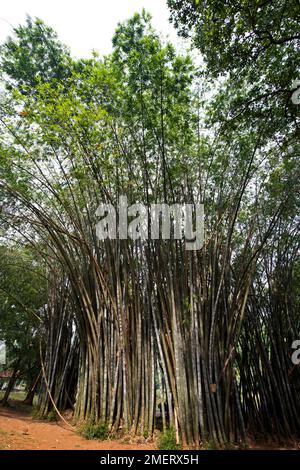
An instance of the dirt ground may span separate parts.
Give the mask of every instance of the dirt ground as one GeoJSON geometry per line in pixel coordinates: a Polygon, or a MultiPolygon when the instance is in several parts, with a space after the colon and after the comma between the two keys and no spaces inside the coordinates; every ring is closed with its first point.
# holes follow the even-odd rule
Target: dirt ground
{"type": "MultiPolygon", "coordinates": [[[[154,450],[155,446],[152,442],[146,443],[141,439],[137,439],[133,442],[126,442],[111,440],[102,441],[92,440],[86,440],[73,431],[63,422],[50,422],[40,421],[33,419],[28,408],[20,407],[20,401],[16,401],[12,400],[10,407],[0,407],[0,450],[154,450]]],[[[283,444],[277,444],[273,442],[258,442],[250,438],[249,449],[256,450],[266,449],[271,450],[300,450],[300,442],[291,442],[283,444]]]]}
{"type": "Polygon", "coordinates": [[[119,441],[108,440],[106,441],[86,440],[68,428],[66,424],[58,422],[51,423],[42,421],[35,420],[27,413],[17,408],[11,407],[0,408],[0,450],[138,450],[151,450],[155,448],[152,443],[147,444],[143,443],[123,443],[119,441]]]}

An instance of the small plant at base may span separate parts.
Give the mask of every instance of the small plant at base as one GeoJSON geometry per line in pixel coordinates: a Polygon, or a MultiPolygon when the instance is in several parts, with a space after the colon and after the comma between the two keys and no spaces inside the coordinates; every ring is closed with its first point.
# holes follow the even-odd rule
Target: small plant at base
{"type": "Polygon", "coordinates": [[[56,410],[51,410],[47,415],[45,419],[50,422],[54,422],[58,420],[58,417],[56,412],[54,411],[56,410]]]}
{"type": "Polygon", "coordinates": [[[81,428],[80,433],[84,438],[91,440],[91,439],[95,439],[104,440],[108,438],[108,429],[106,425],[102,424],[95,424],[87,423],[81,428]]]}
{"type": "Polygon", "coordinates": [[[171,428],[170,428],[158,435],[157,444],[159,450],[178,450],[182,447],[180,445],[176,443],[176,436],[175,429],[171,428]]]}

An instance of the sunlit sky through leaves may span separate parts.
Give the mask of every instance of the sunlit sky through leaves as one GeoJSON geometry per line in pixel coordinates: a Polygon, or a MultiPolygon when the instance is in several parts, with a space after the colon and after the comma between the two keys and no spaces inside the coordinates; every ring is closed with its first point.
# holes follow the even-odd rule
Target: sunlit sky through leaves
{"type": "Polygon", "coordinates": [[[90,57],[92,48],[101,55],[111,52],[111,39],[118,23],[132,16],[136,11],[140,12],[144,8],[152,14],[154,27],[165,36],[169,36],[172,43],[178,47],[181,42],[177,38],[176,32],[168,20],[169,14],[166,0],[86,0],[82,1],[66,0],[9,0],[0,2],[0,43],[4,42],[7,36],[12,33],[12,27],[24,22],[27,14],[33,17],[38,17],[57,32],[60,40],[70,47],[72,55],[76,57],[90,57]]]}

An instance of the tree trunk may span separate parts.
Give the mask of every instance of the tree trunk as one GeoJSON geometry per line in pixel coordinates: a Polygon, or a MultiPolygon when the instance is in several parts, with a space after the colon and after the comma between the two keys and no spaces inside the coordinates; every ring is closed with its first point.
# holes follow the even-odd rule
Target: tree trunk
{"type": "Polygon", "coordinates": [[[14,386],[17,376],[19,365],[20,361],[18,361],[14,368],[13,373],[10,379],[6,390],[3,398],[0,403],[1,403],[1,406],[7,406],[9,396],[14,386]]]}
{"type": "Polygon", "coordinates": [[[26,396],[23,402],[25,404],[31,406],[33,405],[33,401],[36,390],[40,379],[40,372],[37,377],[31,382],[26,396]]]}

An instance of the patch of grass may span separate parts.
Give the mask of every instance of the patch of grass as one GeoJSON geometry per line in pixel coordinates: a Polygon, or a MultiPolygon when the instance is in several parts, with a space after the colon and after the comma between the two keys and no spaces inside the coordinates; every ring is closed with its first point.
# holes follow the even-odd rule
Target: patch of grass
{"type": "Polygon", "coordinates": [[[87,439],[91,440],[94,439],[101,440],[105,440],[107,439],[109,434],[107,426],[104,424],[96,424],[86,423],[81,427],[80,431],[80,435],[87,439]]]}
{"type": "Polygon", "coordinates": [[[174,428],[170,428],[165,431],[166,432],[161,432],[159,435],[157,439],[157,446],[159,450],[179,450],[181,449],[181,445],[176,443],[176,433],[174,428]]]}
{"type": "MultiPolygon", "coordinates": [[[[17,403],[22,403],[26,396],[26,393],[22,391],[14,391],[9,394],[8,403],[8,405],[11,405],[17,403]]],[[[2,400],[4,398],[5,392],[6,391],[2,390],[0,392],[0,400],[2,400]]]]}
{"type": "MultiPolygon", "coordinates": [[[[22,402],[24,401],[27,395],[27,392],[25,391],[19,390],[21,391],[16,390],[14,391],[12,391],[9,396],[9,402],[11,401],[22,402]]],[[[2,390],[0,392],[0,401],[4,396],[5,392],[6,391],[2,390]]],[[[38,398],[36,394],[34,397],[33,404],[36,405],[38,398]]]]}
{"type": "MultiPolygon", "coordinates": [[[[24,391],[12,391],[9,396],[9,400],[17,400],[22,401],[24,400],[26,396],[26,392],[24,391]]],[[[4,396],[5,392],[6,391],[2,390],[0,392],[0,401],[4,396]]]]}

